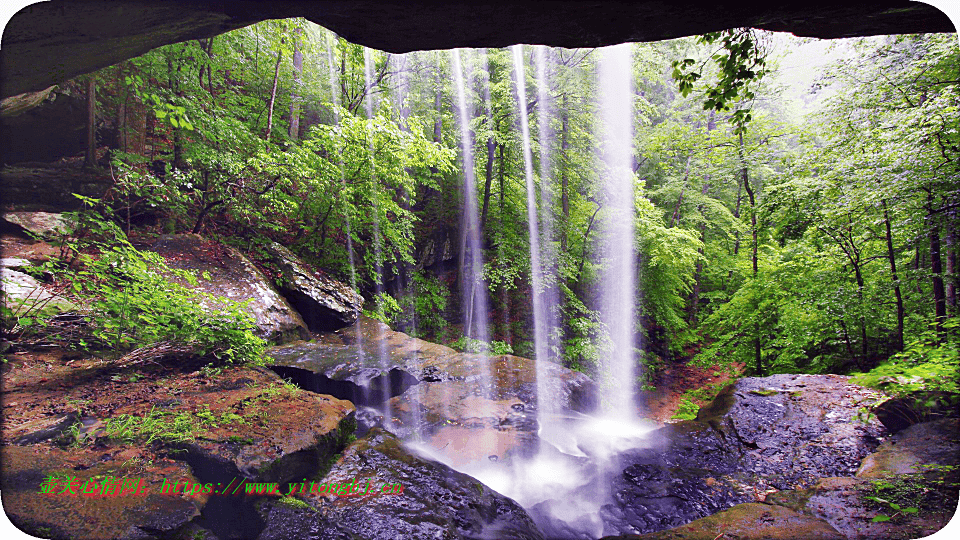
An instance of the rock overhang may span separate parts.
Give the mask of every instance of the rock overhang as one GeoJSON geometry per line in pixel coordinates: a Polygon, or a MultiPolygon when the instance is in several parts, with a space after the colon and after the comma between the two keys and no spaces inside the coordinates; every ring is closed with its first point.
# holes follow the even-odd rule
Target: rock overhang
{"type": "Polygon", "coordinates": [[[59,82],[134,57],[165,44],[213,36],[266,19],[304,17],[362,45],[397,53],[419,50],[464,47],[501,47],[521,42],[568,47],[592,47],[632,41],[656,41],[745,26],[822,38],[835,38],[894,33],[956,32],[949,18],[935,7],[907,0],[853,1],[840,2],[823,0],[776,2],[720,0],[709,4],[688,0],[665,2],[661,0],[523,1],[454,2],[441,5],[425,0],[402,1],[363,0],[318,1],[302,0],[217,2],[209,0],[169,0],[161,3],[136,0],[103,0],[92,2],[55,0],[29,5],[14,15],[4,30],[0,62],[0,98],[42,89],[59,82]]]}

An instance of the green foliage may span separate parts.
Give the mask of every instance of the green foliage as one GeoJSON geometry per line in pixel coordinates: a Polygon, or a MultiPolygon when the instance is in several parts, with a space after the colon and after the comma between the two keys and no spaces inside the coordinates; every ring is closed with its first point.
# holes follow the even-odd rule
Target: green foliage
{"type": "MultiPolygon", "coordinates": [[[[212,414],[207,406],[195,413],[184,411],[179,412],[163,411],[153,408],[143,416],[123,414],[110,418],[104,419],[102,426],[98,427],[95,436],[105,438],[118,443],[179,443],[192,441],[203,434],[205,430],[225,425],[244,424],[245,420],[237,414],[225,413],[219,416],[212,414]]],[[[76,446],[92,442],[94,438],[81,432],[83,425],[79,422],[70,428],[71,439],[76,446]]]]}
{"type": "Polygon", "coordinates": [[[944,339],[939,338],[934,325],[902,352],[892,356],[885,362],[872,370],[853,379],[855,383],[879,389],[893,397],[908,398],[916,405],[918,415],[922,417],[925,411],[954,409],[960,401],[960,318],[954,316],[942,324],[946,335],[944,339]]]}
{"type": "Polygon", "coordinates": [[[939,512],[954,513],[956,506],[957,489],[960,485],[958,481],[958,467],[929,464],[922,465],[919,473],[891,476],[871,481],[873,485],[872,495],[863,496],[864,500],[872,502],[875,509],[884,511],[872,518],[872,522],[881,522],[894,521],[907,515],[931,512],[939,512]]]}
{"type": "MultiPolygon", "coordinates": [[[[708,33],[697,38],[700,43],[710,45],[718,41],[722,46],[721,51],[714,54],[710,57],[719,69],[719,76],[717,82],[706,90],[706,95],[703,102],[703,108],[724,111],[730,109],[730,104],[736,100],[749,101],[756,97],[753,87],[767,72],[765,54],[761,47],[759,36],[751,28],[741,28],[708,33]]],[[[685,71],[696,65],[697,60],[688,58],[672,62],[672,77],[676,80],[681,94],[686,97],[694,88],[694,83],[702,77],[703,66],[697,71],[685,71]]],[[[734,134],[742,134],[746,132],[746,124],[752,119],[750,109],[737,109],[730,118],[730,122],[735,125],[734,134]]]]}
{"type": "Polygon", "coordinates": [[[699,412],[700,406],[686,398],[682,398],[675,413],[671,417],[671,419],[684,420],[694,420],[699,412]]]}
{"type": "Polygon", "coordinates": [[[65,243],[66,257],[49,265],[61,281],[69,284],[72,297],[89,319],[89,333],[78,342],[81,347],[113,350],[121,352],[165,342],[188,345],[199,355],[208,357],[218,363],[260,362],[265,343],[253,333],[253,319],[238,304],[197,291],[173,281],[178,280],[195,286],[197,280],[191,273],[170,268],[159,254],[134,248],[116,224],[104,217],[95,201],[86,200],[88,207],[74,215],[76,239],[65,243]],[[219,306],[214,309],[205,306],[219,306]]]}
{"type": "Polygon", "coordinates": [[[480,353],[492,355],[502,355],[513,354],[513,350],[510,344],[500,341],[496,341],[488,342],[463,336],[450,344],[451,347],[461,352],[476,353],[480,353]]]}
{"type": "Polygon", "coordinates": [[[416,322],[416,332],[429,335],[437,332],[447,325],[444,315],[447,308],[450,292],[444,283],[430,274],[418,271],[412,274],[413,287],[410,293],[401,297],[404,314],[411,313],[416,322]]]}
{"type": "Polygon", "coordinates": [[[395,298],[388,293],[380,292],[374,297],[373,302],[374,306],[372,310],[364,310],[364,315],[371,318],[375,319],[390,325],[394,324],[397,318],[403,311],[395,298]]]}

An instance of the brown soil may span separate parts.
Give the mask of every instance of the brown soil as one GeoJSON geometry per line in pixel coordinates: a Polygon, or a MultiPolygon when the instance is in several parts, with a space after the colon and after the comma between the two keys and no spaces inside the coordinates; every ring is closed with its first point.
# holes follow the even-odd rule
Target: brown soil
{"type": "MultiPolygon", "coordinates": [[[[716,385],[734,381],[743,370],[743,365],[733,364],[729,372],[719,368],[703,368],[695,366],[689,364],[689,360],[685,359],[678,362],[669,364],[656,375],[654,383],[656,390],[643,392],[645,415],[660,423],[668,423],[676,412],[681,400],[687,391],[694,390],[710,385],[716,385]]],[[[693,399],[694,403],[702,406],[706,402],[693,399]]]]}

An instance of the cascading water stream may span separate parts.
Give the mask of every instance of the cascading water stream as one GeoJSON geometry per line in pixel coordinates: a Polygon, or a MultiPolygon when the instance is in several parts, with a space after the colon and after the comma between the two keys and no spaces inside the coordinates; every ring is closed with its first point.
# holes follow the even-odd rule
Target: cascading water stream
{"type": "MultiPolygon", "coordinates": [[[[463,207],[461,227],[463,231],[461,276],[464,313],[464,334],[489,344],[487,288],[482,279],[482,247],[480,235],[473,152],[473,142],[470,131],[470,122],[466,102],[466,94],[460,52],[457,48],[451,51],[454,78],[457,90],[458,117],[460,126],[464,180],[461,186],[463,207]]],[[[490,360],[488,352],[480,351],[480,390],[482,409],[489,409],[490,400],[493,396],[490,360]]],[[[491,455],[494,447],[487,431],[483,429],[480,433],[480,444],[484,454],[491,455]]],[[[481,419],[490,416],[491,410],[472,411],[481,419]]]]}
{"type": "Polygon", "coordinates": [[[600,107],[602,131],[602,158],[605,174],[606,215],[603,238],[603,262],[601,266],[600,289],[600,318],[609,330],[613,348],[603,363],[602,379],[604,416],[622,421],[633,421],[639,417],[634,397],[637,359],[634,352],[636,311],[636,253],[634,239],[635,210],[632,163],[633,130],[632,57],[630,44],[625,44],[603,49],[599,65],[600,107]]]}
{"type": "MultiPolygon", "coordinates": [[[[553,234],[553,199],[551,190],[552,168],[551,148],[553,143],[553,134],[551,126],[553,106],[548,70],[548,57],[550,50],[545,46],[536,46],[534,50],[538,99],[538,137],[540,149],[539,163],[540,169],[540,249],[542,257],[541,300],[543,308],[544,327],[546,331],[544,347],[548,355],[560,349],[556,338],[559,328],[557,313],[559,301],[557,291],[557,269],[558,259],[553,234]]],[[[544,418],[553,419],[559,414],[557,403],[559,389],[555,374],[550,368],[550,361],[544,356],[542,363],[538,358],[537,365],[538,398],[544,418]]],[[[558,427],[557,421],[548,420],[547,429],[558,427]]],[[[557,442],[558,433],[552,435],[557,442]]]]}
{"type": "MultiPolygon", "coordinates": [[[[374,152],[373,128],[375,107],[373,95],[373,61],[371,49],[364,47],[364,61],[365,93],[364,104],[368,122],[368,129],[371,175],[371,183],[379,189],[376,171],[376,162],[374,152]]],[[[377,354],[381,370],[382,385],[383,425],[389,429],[392,423],[393,416],[389,400],[391,391],[390,376],[390,364],[382,328],[378,323],[377,328],[377,354]]],[[[374,239],[374,262],[375,276],[374,283],[377,302],[383,293],[383,258],[382,239],[380,229],[380,207],[375,201],[372,210],[372,218],[374,239]]]]}
{"type": "MultiPolygon", "coordinates": [[[[326,42],[326,46],[331,94],[331,102],[333,106],[333,112],[336,124],[340,124],[338,78],[332,51],[331,40],[336,39],[332,34],[326,42]]],[[[350,213],[345,213],[347,251],[350,269],[350,283],[352,290],[357,291],[356,267],[352,240],[351,221],[350,213]]],[[[355,323],[354,328],[360,362],[364,361],[365,355],[360,326],[355,323]]],[[[344,165],[341,158],[339,165],[341,185],[345,187],[345,178],[344,165]]]]}
{"type": "Polygon", "coordinates": [[[515,45],[511,47],[513,55],[516,87],[520,114],[526,185],[526,198],[531,271],[531,280],[534,328],[534,346],[537,375],[538,397],[537,395],[539,434],[540,438],[548,441],[555,438],[559,431],[556,421],[554,398],[550,391],[548,358],[547,327],[547,307],[544,300],[544,287],[537,205],[536,200],[532,153],[530,139],[526,92],[526,83],[522,45],[515,45]]]}
{"type": "MultiPolygon", "coordinates": [[[[596,538],[614,533],[600,516],[613,497],[609,485],[617,471],[616,456],[626,450],[646,447],[652,424],[639,421],[633,399],[634,368],[635,251],[633,247],[634,206],[633,201],[632,140],[633,99],[630,82],[632,70],[629,44],[603,52],[599,76],[601,115],[596,127],[603,152],[598,154],[607,170],[600,179],[605,185],[606,232],[600,264],[606,267],[601,278],[600,307],[604,323],[612,330],[616,356],[600,365],[595,379],[607,383],[600,391],[613,399],[605,399],[598,416],[575,413],[561,408],[559,381],[551,377],[549,334],[559,330],[559,321],[550,317],[558,303],[547,296],[558,276],[547,269],[555,266],[551,225],[551,194],[548,188],[553,140],[550,124],[550,63],[546,48],[535,53],[538,91],[538,131],[540,147],[540,206],[538,210],[527,103],[523,45],[512,46],[517,102],[522,135],[530,254],[537,388],[539,452],[512,456],[504,461],[461,463],[457,468],[522,504],[549,538],[596,538]]],[[[459,51],[453,55],[462,130],[468,125],[459,51]]],[[[465,182],[473,179],[471,145],[468,131],[463,131],[465,182]]],[[[452,464],[443,451],[425,444],[421,448],[428,456],[452,464]]]]}

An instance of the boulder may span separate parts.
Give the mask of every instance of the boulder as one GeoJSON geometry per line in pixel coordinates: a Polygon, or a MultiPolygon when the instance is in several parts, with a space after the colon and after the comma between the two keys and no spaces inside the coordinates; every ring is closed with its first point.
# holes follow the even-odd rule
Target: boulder
{"type": "Polygon", "coordinates": [[[16,212],[8,212],[3,214],[3,219],[9,223],[18,226],[34,236],[49,239],[55,239],[72,230],[72,223],[59,213],[43,212],[31,212],[20,211],[16,212]]]}
{"type": "Polygon", "coordinates": [[[317,332],[342,328],[355,323],[362,308],[363,300],[362,296],[345,284],[308,269],[291,251],[274,242],[267,250],[281,271],[280,291],[300,313],[310,330],[317,332]]]}
{"type": "MultiPolygon", "coordinates": [[[[280,294],[276,292],[260,271],[242,254],[234,248],[191,234],[162,236],[151,246],[146,249],[160,253],[171,268],[194,271],[198,278],[197,288],[212,295],[237,302],[249,301],[244,309],[253,316],[257,327],[256,332],[259,336],[271,342],[282,343],[306,337],[309,333],[301,317],[280,294]]],[[[215,301],[206,301],[205,308],[216,309],[223,307],[215,301]]],[[[190,285],[181,281],[183,285],[190,285]]]]}
{"type": "MultiPolygon", "coordinates": [[[[416,435],[425,440],[435,440],[437,448],[448,448],[451,460],[457,463],[494,456],[498,460],[511,450],[525,453],[532,448],[537,432],[537,369],[534,361],[512,355],[486,356],[493,384],[493,391],[485,390],[482,376],[485,357],[478,354],[460,353],[448,347],[413,338],[366,317],[360,317],[358,324],[321,337],[318,342],[298,342],[272,348],[267,352],[273,359],[271,368],[283,377],[288,377],[304,388],[350,400],[359,406],[374,407],[383,412],[388,399],[391,417],[385,425],[402,436],[416,435]],[[470,442],[477,437],[490,437],[492,445],[480,445],[470,442]],[[496,449],[493,455],[482,448],[496,449]]],[[[552,363],[545,366],[559,383],[557,399],[561,413],[588,412],[596,407],[596,386],[586,375],[552,363]]]]}
{"type": "Polygon", "coordinates": [[[867,413],[872,405],[884,397],[882,393],[849,383],[849,377],[834,375],[775,375],[764,378],[743,378],[723,390],[712,403],[700,410],[696,420],[708,423],[722,435],[732,447],[743,454],[743,468],[763,476],[775,489],[789,489],[810,485],[823,477],[855,475],[861,460],[876,449],[885,430],[877,420],[867,413]]]}
{"type": "Polygon", "coordinates": [[[613,501],[604,507],[605,534],[629,534],[648,533],[676,527],[743,503],[763,501],[766,493],[811,486],[823,477],[853,476],[864,458],[878,447],[883,428],[875,418],[864,413],[883,396],[879,393],[850,383],[846,376],[776,375],[764,378],[743,378],[723,390],[714,401],[701,409],[696,420],[668,425],[651,434],[649,448],[627,451],[616,457],[620,473],[612,481],[613,501]]]}
{"type": "Polygon", "coordinates": [[[693,421],[687,421],[665,426],[649,435],[649,447],[624,452],[615,459],[615,470],[622,471],[612,479],[611,489],[613,501],[602,509],[605,534],[633,534],[655,532],[679,526],[740,504],[757,500],[756,488],[762,485],[757,477],[743,469],[742,452],[706,423],[693,421]]]}
{"type": "Polygon", "coordinates": [[[12,319],[4,318],[4,324],[12,324],[16,322],[16,318],[28,316],[38,319],[46,319],[61,313],[78,310],[76,306],[68,300],[47,290],[35,279],[31,276],[4,266],[0,268],[0,280],[4,296],[4,306],[12,311],[12,319]]]}
{"type": "Polygon", "coordinates": [[[408,451],[396,437],[387,432],[376,429],[348,447],[320,484],[355,484],[355,496],[340,496],[332,494],[308,493],[294,496],[310,505],[310,509],[277,501],[270,502],[264,538],[282,538],[281,531],[308,531],[320,538],[342,540],[357,538],[372,540],[404,538],[414,540],[442,538],[461,539],[493,538],[534,540],[544,538],[525,510],[514,501],[492,490],[475,479],[437,462],[422,458],[408,451]]]}
{"type": "Polygon", "coordinates": [[[853,540],[878,540],[922,538],[935,533],[947,525],[957,511],[957,474],[953,474],[952,484],[940,489],[919,475],[888,476],[881,485],[872,479],[851,477],[822,479],[813,486],[802,490],[777,492],[767,497],[767,503],[781,505],[806,515],[824,520],[847,538],[853,540]],[[899,512],[886,504],[870,498],[872,497],[888,500],[905,508],[917,508],[917,513],[899,512]],[[887,516],[889,520],[873,521],[879,516],[887,516]],[[889,490],[880,488],[885,485],[890,486],[889,490]]]}
{"type": "Polygon", "coordinates": [[[199,515],[208,497],[203,494],[191,495],[162,493],[164,481],[199,482],[185,464],[166,460],[149,461],[129,458],[138,455],[135,449],[122,453],[100,453],[76,456],[76,452],[45,445],[37,446],[2,446],[2,474],[3,509],[14,525],[31,535],[43,538],[99,539],[108,538],[139,538],[169,535],[199,515]],[[95,485],[101,488],[107,477],[132,480],[139,489],[113,495],[93,494],[95,485]],[[67,490],[67,479],[77,479],[74,489],[75,496],[67,490]],[[44,481],[54,488],[49,494],[41,492],[44,481]],[[83,495],[83,485],[87,485],[91,495],[83,495]]]}
{"type": "Polygon", "coordinates": [[[903,474],[923,472],[923,465],[955,466],[960,465],[960,420],[954,418],[916,424],[895,434],[881,444],[876,452],[866,457],[857,472],[857,476],[867,478],[877,478],[893,474],[903,474]]]}

